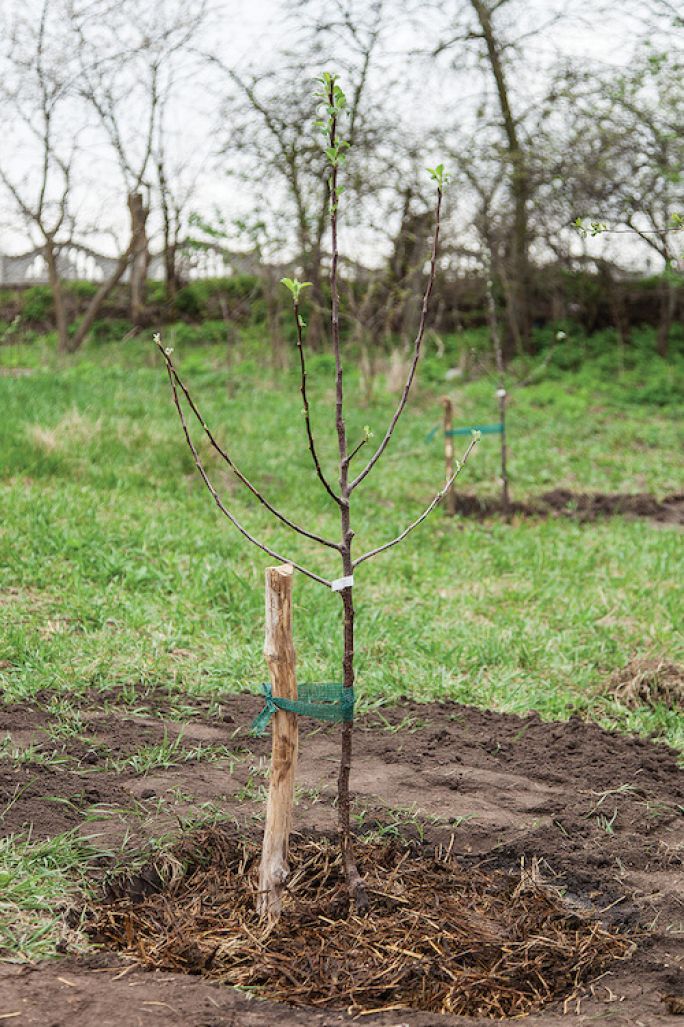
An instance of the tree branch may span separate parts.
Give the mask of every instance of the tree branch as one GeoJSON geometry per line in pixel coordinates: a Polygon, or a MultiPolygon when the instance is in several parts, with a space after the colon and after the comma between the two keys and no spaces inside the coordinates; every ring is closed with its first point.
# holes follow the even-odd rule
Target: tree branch
{"type": "Polygon", "coordinates": [[[394,546],[399,543],[430,514],[435,507],[444,497],[449,490],[467,462],[471,452],[477,443],[479,437],[475,436],[471,441],[462,459],[457,465],[456,470],[443,487],[435,496],[424,512],[394,539],[364,554],[352,562],[354,568],[365,561],[394,546]]]}
{"type": "Polygon", "coordinates": [[[226,508],[209,478],[190,435],[178,394],[172,366],[167,362],[167,371],[172,391],[173,398],[187,443],[191,451],[196,466],[206,486],[220,511],[225,515],[244,537],[255,546],[281,562],[290,564],[304,575],[321,584],[331,587],[330,581],[307,569],[290,558],[278,553],[274,550],[254,537],[242,526],[234,515],[226,508]]]}
{"type": "Polygon", "coordinates": [[[367,442],[369,437],[365,436],[364,438],[359,441],[359,442],[348,455],[347,460],[348,464],[350,464],[352,460],[358,453],[367,442]]]}
{"type": "Polygon", "coordinates": [[[165,360],[167,371],[172,378],[172,385],[175,393],[176,382],[182,391],[194,415],[201,426],[214,450],[220,455],[236,476],[258,500],[264,506],[279,520],[292,530],[320,544],[339,551],[340,545],[304,528],[292,521],[271,504],[240,470],[229,455],[217,441],[205,421],[194,401],[188,389],[180,377],[174,365],[169,352],[162,345],[160,337],[156,334],[155,341],[157,346],[165,360]]]}
{"type": "Polygon", "coordinates": [[[419,360],[426,324],[429,301],[433,288],[436,275],[436,265],[438,250],[441,219],[442,189],[438,187],[435,209],[435,224],[432,245],[429,276],[424,294],[419,324],[414,346],[414,353],[412,362],[406,382],[399,403],[384,437],[377,449],[364,468],[352,481],[349,486],[350,493],[362,482],[382,455],[390,440],[396,425],[406,405],[419,360]]]}
{"type": "MultiPolygon", "coordinates": [[[[340,504],[340,497],[334,492],[323,473],[317,453],[311,425],[310,410],[306,386],[306,380],[307,376],[302,333],[302,326],[300,320],[299,305],[295,302],[293,307],[296,325],[297,337],[297,344],[300,361],[300,390],[303,402],[306,429],[310,451],[317,475],[327,492],[336,503],[340,504]]],[[[339,549],[338,544],[334,547],[339,549]]]]}

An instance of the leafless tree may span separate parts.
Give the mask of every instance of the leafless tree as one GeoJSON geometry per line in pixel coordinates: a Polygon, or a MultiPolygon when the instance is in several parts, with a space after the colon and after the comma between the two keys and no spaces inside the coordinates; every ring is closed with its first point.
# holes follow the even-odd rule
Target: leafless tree
{"type": "Polygon", "coordinates": [[[0,96],[8,121],[26,146],[20,157],[27,159],[31,172],[10,166],[10,152],[0,166],[0,180],[27,226],[37,234],[45,257],[54,303],[59,346],[62,351],[75,351],[81,345],[106,298],[124,274],[130,258],[130,247],[123,252],[109,277],[100,284],[75,330],[71,334],[63,282],[63,252],[73,240],[75,231],[74,176],[77,159],[81,154],[79,143],[80,132],[73,125],[83,125],[82,113],[74,102],[78,70],[73,57],[73,41],[64,25],[63,12],[48,0],[43,1],[36,21],[28,10],[7,26],[2,61],[2,82],[0,96]]]}
{"type": "Polygon", "coordinates": [[[125,192],[130,224],[130,311],[132,321],[137,325],[144,320],[146,282],[150,256],[148,230],[155,145],[157,180],[162,200],[162,214],[166,233],[172,233],[173,214],[163,146],[162,112],[173,81],[173,60],[187,49],[200,27],[206,12],[206,4],[202,2],[189,7],[178,0],[163,0],[143,10],[134,0],[113,4],[108,0],[69,0],[70,24],[78,42],[80,95],[92,110],[109,143],[125,192]]]}
{"type": "MultiPolygon", "coordinates": [[[[678,218],[684,206],[684,186],[680,172],[684,162],[684,90],[681,83],[684,66],[680,55],[647,48],[636,55],[629,68],[601,76],[568,72],[562,92],[565,104],[565,117],[568,127],[566,145],[575,157],[556,192],[555,211],[563,211],[568,225],[578,217],[594,224],[593,231],[600,236],[608,228],[609,238],[623,234],[640,240],[661,264],[658,350],[664,357],[667,353],[669,332],[675,313],[679,275],[676,270],[681,240],[678,218]]],[[[606,279],[607,265],[605,259],[599,262],[601,275],[606,279]]]]}
{"type": "Polygon", "coordinates": [[[183,238],[187,234],[192,207],[192,201],[197,181],[208,157],[207,148],[201,153],[194,152],[180,157],[173,154],[170,144],[172,134],[166,116],[173,93],[173,81],[166,83],[160,108],[152,154],[156,174],[155,191],[159,204],[164,272],[167,300],[174,300],[180,284],[180,261],[183,238]]]}
{"type": "Polygon", "coordinates": [[[315,71],[331,54],[337,61],[342,51],[349,82],[349,142],[353,145],[348,183],[350,205],[354,208],[362,195],[368,204],[379,192],[373,178],[377,165],[373,156],[381,145],[389,149],[394,134],[387,120],[377,122],[378,108],[371,101],[370,73],[379,54],[382,35],[386,25],[386,2],[378,0],[366,5],[350,0],[331,0],[327,3],[305,1],[298,5],[296,46],[277,55],[266,72],[258,66],[240,73],[213,58],[229,80],[229,90],[221,113],[226,139],[222,152],[229,161],[229,171],[243,182],[254,184],[256,168],[259,182],[269,182],[268,194],[278,207],[275,211],[261,188],[255,202],[259,202],[262,221],[277,221],[276,235],[283,235],[286,221],[302,276],[312,283],[311,306],[308,336],[311,347],[319,347],[323,328],[323,242],[328,216],[329,186],[310,86],[315,71]]]}
{"type": "MultiPolygon", "coordinates": [[[[437,185],[434,225],[427,282],[425,286],[409,370],[396,408],[382,439],[358,472],[352,472],[351,464],[371,441],[368,432],[356,442],[349,439],[345,421],[343,363],[340,330],[338,216],[341,189],[338,176],[344,159],[345,141],[340,138],[338,127],[346,109],[345,98],[334,76],[327,75],[322,78],[329,196],[328,220],[330,231],[330,334],[335,363],[335,425],[338,447],[338,481],[334,485],[326,474],[319,459],[308,396],[304,328],[301,305],[302,283],[289,279],[300,363],[300,386],[307,440],[315,471],[325,492],[338,509],[340,529],[339,539],[326,538],[305,528],[277,509],[239,469],[231,455],[215,438],[175,367],[170,350],[164,348],[158,335],[156,340],[165,361],[175,405],[196,466],[219,509],[250,542],[280,561],[285,561],[314,581],[339,593],[343,607],[343,683],[346,690],[354,686],[354,575],[359,566],[403,541],[432,511],[449,490],[476,443],[473,439],[453,474],[420,515],[395,537],[357,557],[353,557],[352,496],[375,467],[389,446],[398,422],[405,409],[418,366],[426,329],[429,305],[436,275],[441,223],[444,176],[441,166],[432,173],[437,185]],[[211,480],[189,429],[184,404],[190,409],[213,448],[225,461],[239,480],[272,515],[296,533],[336,552],[341,562],[342,578],[333,580],[276,551],[268,544],[252,535],[226,506],[211,480]]],[[[338,825],[343,861],[350,897],[359,911],[366,907],[367,897],[355,860],[351,835],[349,782],[352,759],[353,722],[342,724],[340,769],[338,779],[338,825]]]]}

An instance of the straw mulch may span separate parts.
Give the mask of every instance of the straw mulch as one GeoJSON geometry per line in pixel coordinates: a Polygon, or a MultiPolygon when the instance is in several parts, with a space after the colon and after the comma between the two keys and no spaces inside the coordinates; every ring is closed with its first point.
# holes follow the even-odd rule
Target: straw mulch
{"type": "Polygon", "coordinates": [[[292,877],[287,905],[281,920],[270,929],[259,923],[254,910],[259,848],[217,827],[185,839],[155,870],[157,885],[141,889],[140,879],[110,895],[92,913],[92,931],[99,940],[125,951],[146,967],[203,975],[210,979],[257,992],[260,996],[301,1006],[346,1008],[356,1013],[387,1009],[409,1008],[498,1019],[529,1013],[555,1000],[575,996],[615,960],[626,957],[634,948],[629,940],[564,905],[558,893],[529,877],[461,868],[442,851],[427,854],[396,843],[358,843],[358,856],[370,898],[370,912],[362,919],[348,912],[335,842],[328,840],[297,840],[291,850],[292,877]]]}
{"type": "Polygon", "coordinates": [[[614,672],[608,684],[608,694],[630,708],[646,705],[654,707],[660,704],[675,710],[684,710],[684,669],[668,661],[650,658],[635,658],[623,668],[614,672]]]}

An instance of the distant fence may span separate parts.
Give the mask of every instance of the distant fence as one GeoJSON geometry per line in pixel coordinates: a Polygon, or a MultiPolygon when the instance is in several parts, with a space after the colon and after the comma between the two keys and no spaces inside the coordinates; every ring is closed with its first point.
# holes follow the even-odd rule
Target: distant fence
{"type": "MultiPolygon", "coordinates": [[[[237,273],[254,273],[257,269],[257,262],[249,254],[228,252],[218,247],[209,246],[200,250],[188,248],[181,244],[178,248],[180,277],[191,280],[218,277],[229,277],[237,273]]],[[[79,244],[71,244],[60,248],[57,260],[60,277],[64,280],[81,280],[93,282],[100,282],[110,277],[117,263],[116,258],[109,257],[79,244]]],[[[37,247],[21,255],[0,255],[0,286],[24,286],[49,283],[47,264],[42,248],[37,247]]],[[[163,254],[151,254],[147,278],[161,281],[164,277],[163,254]]],[[[128,270],[124,273],[123,281],[128,281],[128,270]]]]}

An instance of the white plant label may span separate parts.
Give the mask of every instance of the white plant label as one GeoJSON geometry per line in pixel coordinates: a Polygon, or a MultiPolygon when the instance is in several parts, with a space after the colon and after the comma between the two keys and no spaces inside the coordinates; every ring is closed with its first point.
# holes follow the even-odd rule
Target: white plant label
{"type": "Polygon", "coordinates": [[[331,590],[338,592],[348,587],[352,587],[354,583],[354,575],[350,575],[336,580],[331,582],[331,590]]]}

